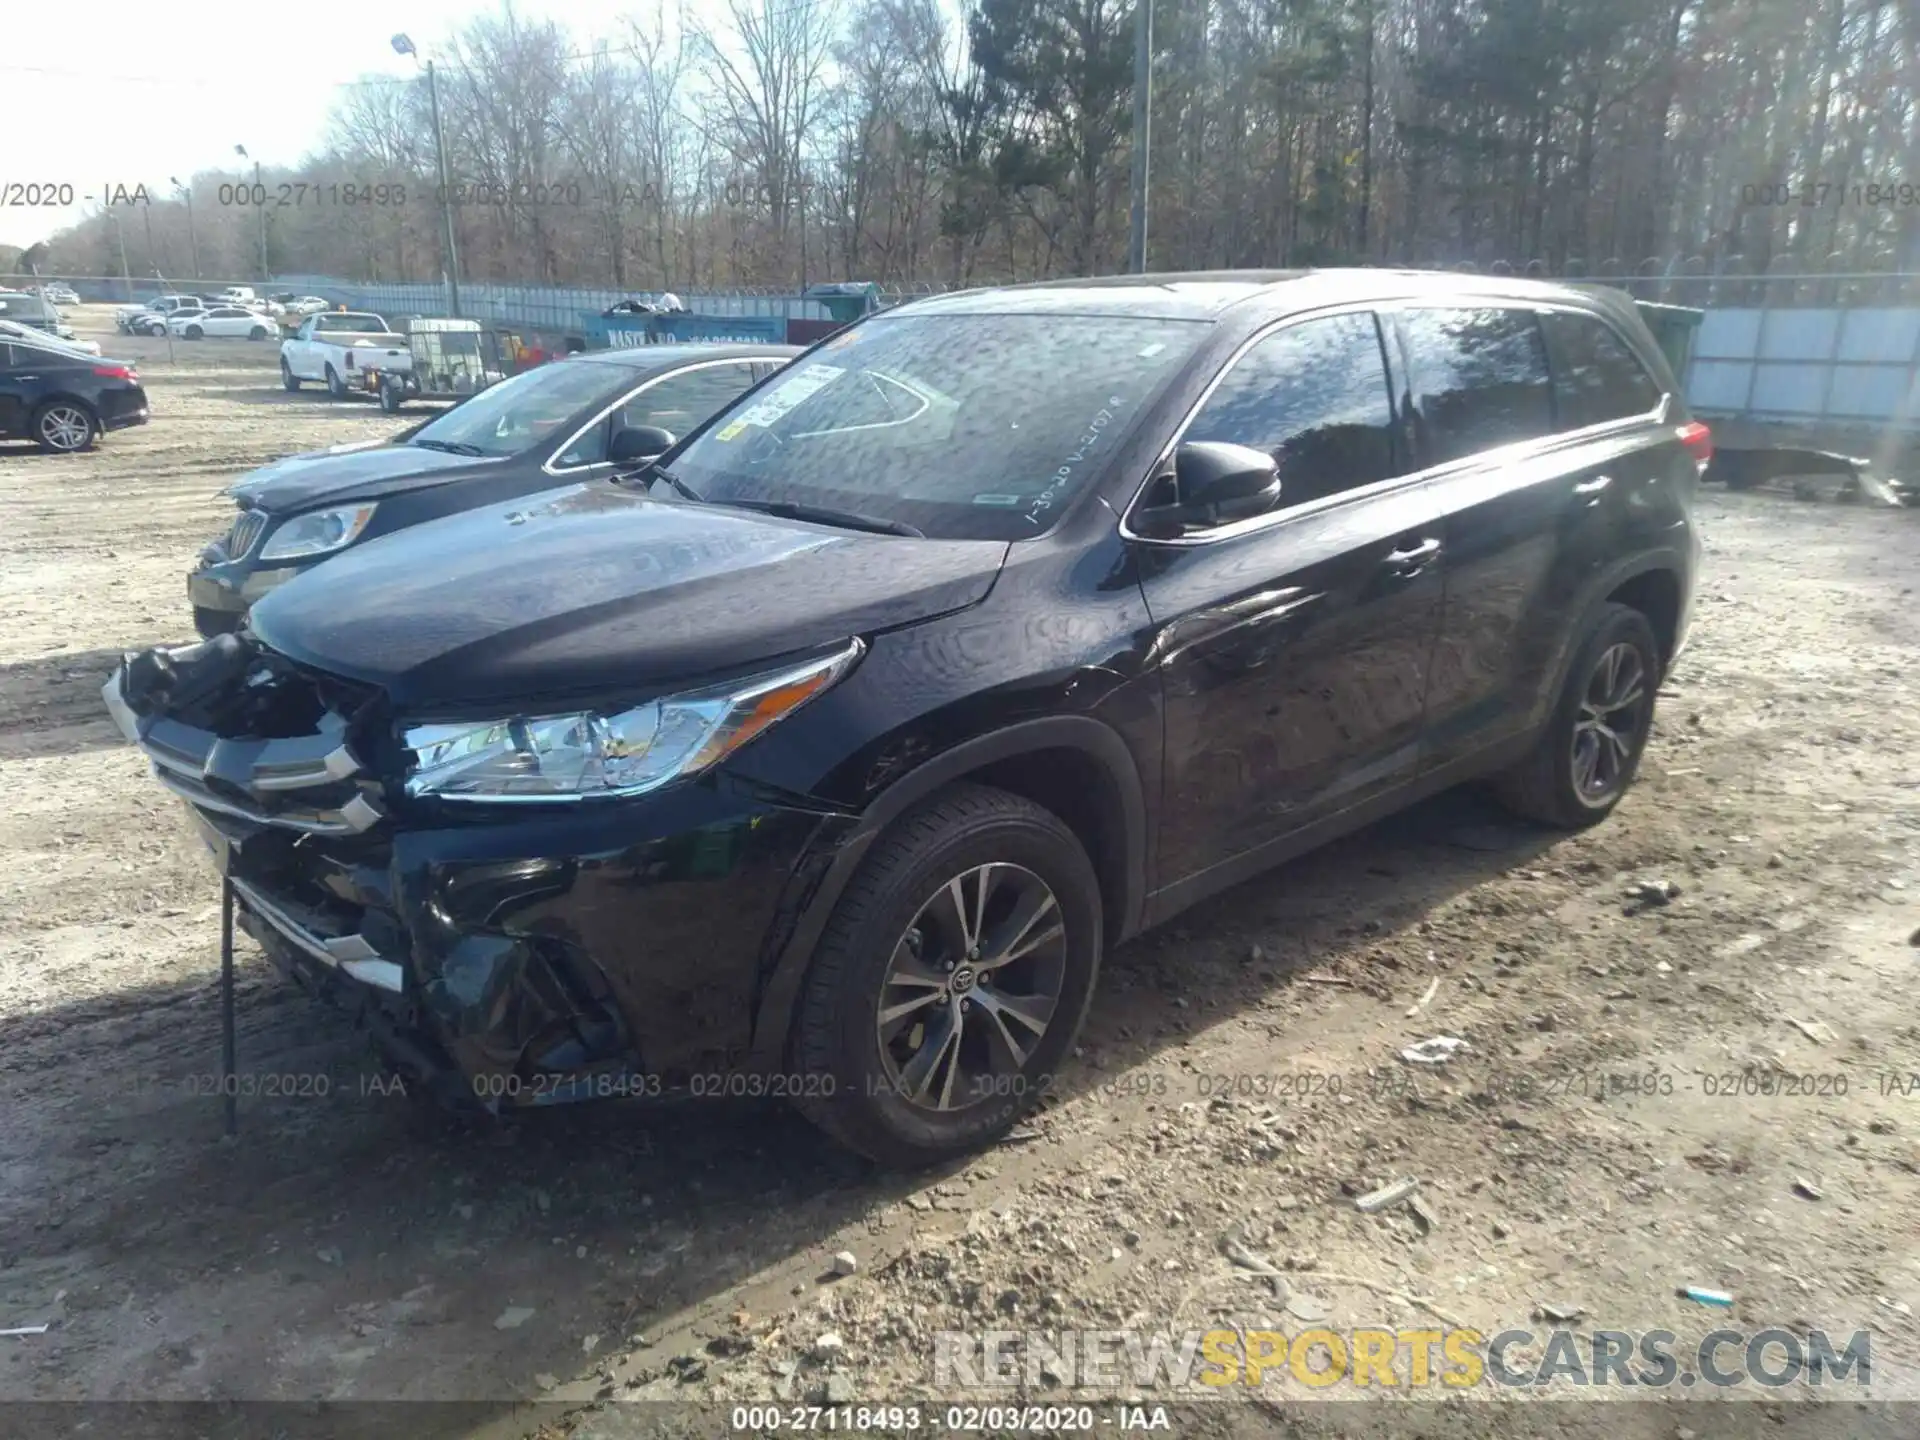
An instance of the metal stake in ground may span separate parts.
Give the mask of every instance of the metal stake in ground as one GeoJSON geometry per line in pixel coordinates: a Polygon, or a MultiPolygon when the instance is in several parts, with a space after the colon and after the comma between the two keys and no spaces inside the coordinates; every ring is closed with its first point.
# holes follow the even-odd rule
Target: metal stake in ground
{"type": "Polygon", "coordinates": [[[234,892],[231,879],[223,876],[222,891],[221,951],[223,1097],[225,1112],[225,1133],[229,1136],[237,1135],[237,1094],[233,939],[234,892]]]}

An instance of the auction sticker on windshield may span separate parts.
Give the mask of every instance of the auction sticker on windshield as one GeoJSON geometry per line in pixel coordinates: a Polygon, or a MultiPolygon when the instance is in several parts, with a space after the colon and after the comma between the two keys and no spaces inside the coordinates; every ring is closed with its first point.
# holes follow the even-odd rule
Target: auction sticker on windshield
{"type": "Polygon", "coordinates": [[[720,441],[730,441],[747,428],[766,428],[795,408],[805,400],[842,376],[846,372],[836,366],[814,365],[782,382],[742,414],[717,432],[715,438],[720,441]]]}

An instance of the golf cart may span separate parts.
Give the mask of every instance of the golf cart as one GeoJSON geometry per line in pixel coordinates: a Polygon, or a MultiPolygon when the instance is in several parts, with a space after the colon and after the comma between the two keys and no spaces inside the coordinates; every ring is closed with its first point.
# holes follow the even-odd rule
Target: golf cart
{"type": "Polygon", "coordinates": [[[410,362],[405,368],[369,369],[362,371],[364,388],[377,394],[383,411],[397,412],[407,399],[461,401],[505,378],[509,372],[508,357],[503,354],[502,337],[474,320],[416,317],[405,323],[410,362]]]}

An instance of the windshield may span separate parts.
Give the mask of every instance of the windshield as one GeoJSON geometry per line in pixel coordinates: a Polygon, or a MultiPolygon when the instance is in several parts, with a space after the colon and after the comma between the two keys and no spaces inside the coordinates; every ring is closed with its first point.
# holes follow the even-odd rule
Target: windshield
{"type": "Polygon", "coordinates": [[[405,442],[430,448],[452,448],[462,453],[502,456],[516,454],[553,437],[590,407],[611,402],[624,386],[633,384],[633,373],[621,366],[590,362],[557,363],[541,366],[500,382],[438,416],[405,442]]]}
{"type": "Polygon", "coordinates": [[[769,501],[831,508],[909,524],[935,538],[1019,539],[1043,532],[1105,460],[1140,409],[1206,333],[1205,322],[1092,315],[904,315],[869,320],[794,363],[779,378],[718,418],[671,461],[672,474],[715,503],[769,501]]]}
{"type": "Polygon", "coordinates": [[[383,318],[377,315],[365,313],[337,313],[316,317],[314,333],[333,332],[376,333],[386,333],[388,328],[383,318]]]}

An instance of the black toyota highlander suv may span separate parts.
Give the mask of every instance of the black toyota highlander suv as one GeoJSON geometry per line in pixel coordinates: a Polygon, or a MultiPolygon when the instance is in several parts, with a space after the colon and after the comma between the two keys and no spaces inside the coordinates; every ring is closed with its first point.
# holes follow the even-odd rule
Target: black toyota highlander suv
{"type": "Polygon", "coordinates": [[[928,1162],[994,1140],[1052,1081],[1068,1055],[1108,947],[1265,868],[1442,787],[1485,776],[1522,816],[1568,828],[1604,818],[1634,777],[1661,679],[1684,640],[1699,549],[1689,509],[1710,442],[1628,299],[1538,283],[1378,271],[1134,277],[959,293],[873,316],[815,347],[625,482],[601,480],[432,522],[349,551],[260,600],[246,629],[193,647],[129,656],[105,690],[109,708],[193,815],[237,895],[242,923],[294,975],[357,1012],[407,1075],[486,1105],[671,1092],[785,1095],[838,1139],[890,1165],[928,1162]]]}

